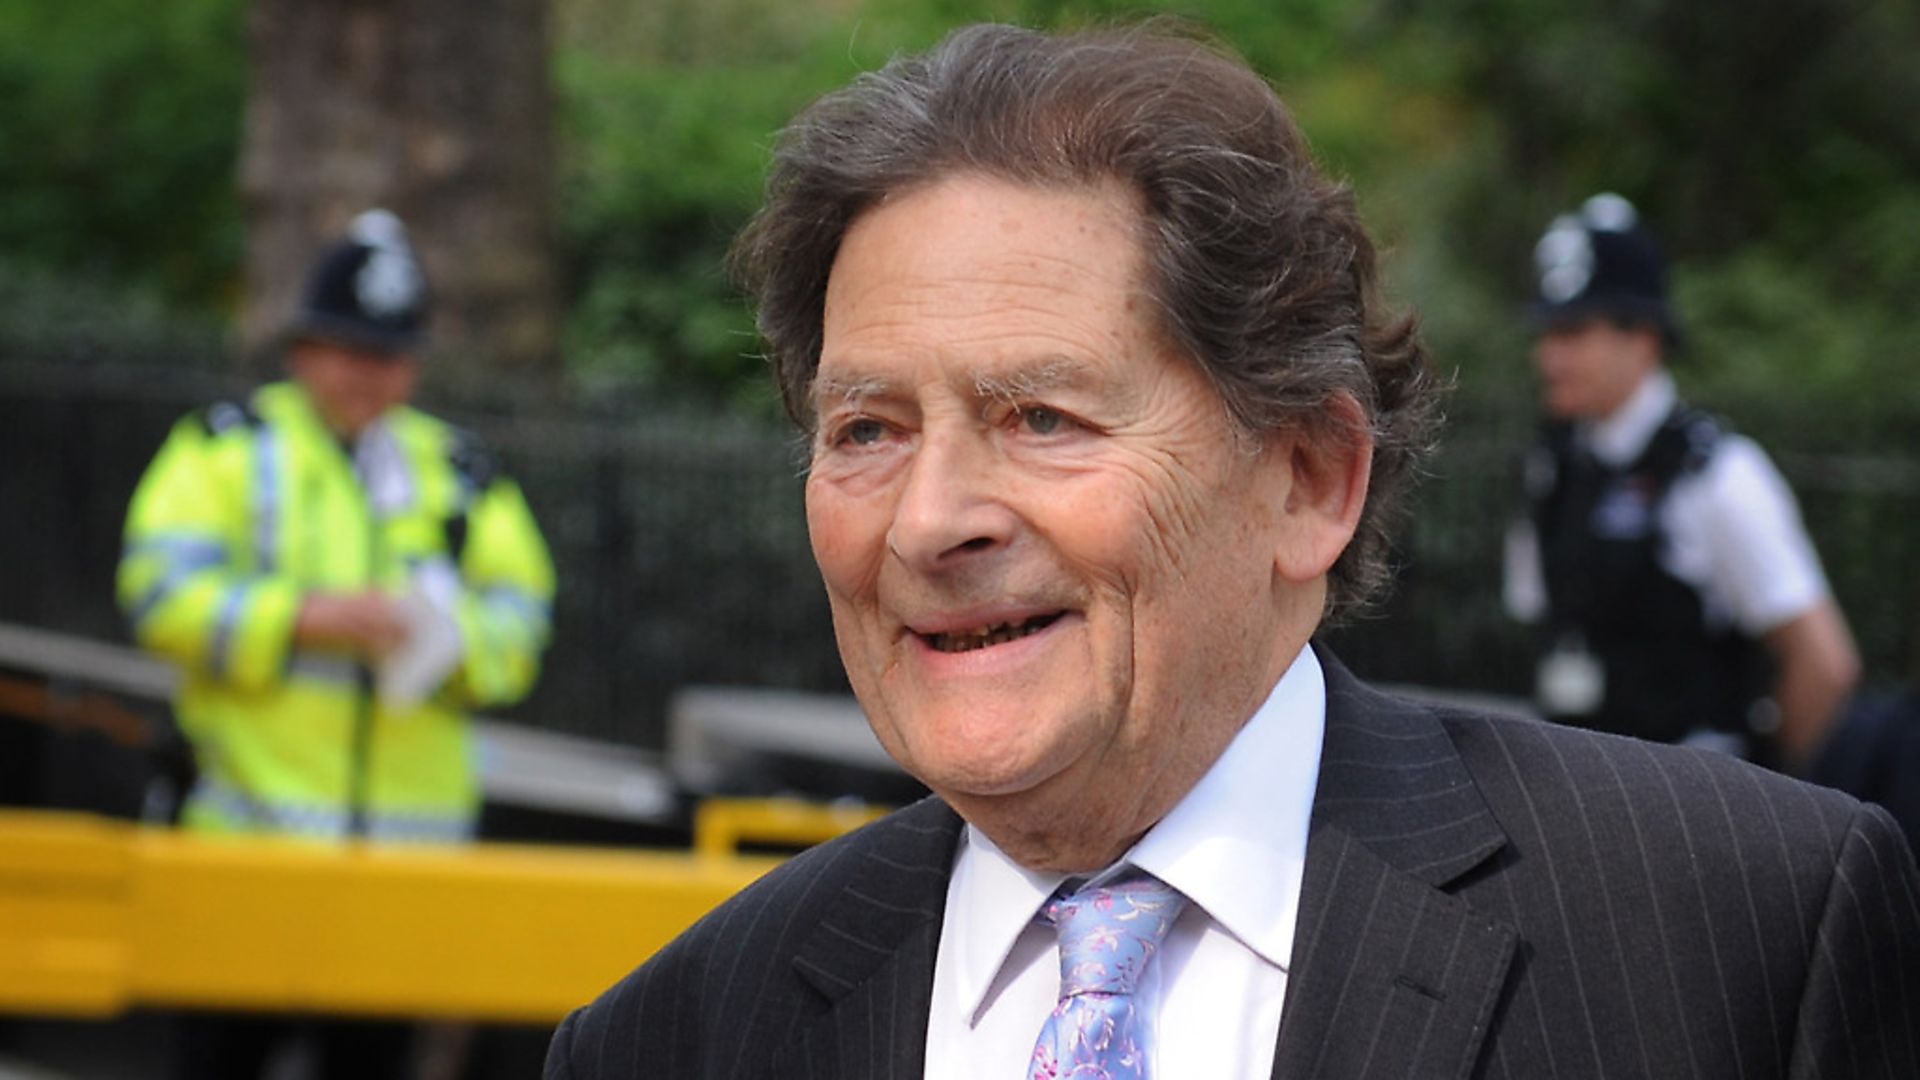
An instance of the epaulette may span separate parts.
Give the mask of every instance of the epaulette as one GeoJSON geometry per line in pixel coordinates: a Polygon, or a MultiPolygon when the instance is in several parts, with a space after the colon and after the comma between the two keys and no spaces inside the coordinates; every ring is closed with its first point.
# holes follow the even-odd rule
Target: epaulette
{"type": "Polygon", "coordinates": [[[1671,422],[1684,437],[1686,450],[1682,466],[1683,473],[1694,473],[1705,467],[1723,438],[1733,430],[1725,419],[1707,411],[1690,406],[1683,406],[1671,422]]]}
{"type": "Polygon", "coordinates": [[[466,486],[470,494],[476,496],[488,490],[501,475],[501,471],[493,455],[476,435],[454,427],[449,450],[449,460],[455,472],[466,486]]]}
{"type": "Polygon", "coordinates": [[[203,428],[209,436],[217,436],[236,429],[256,429],[262,425],[263,420],[249,403],[224,400],[209,404],[198,413],[198,418],[203,428]]]}

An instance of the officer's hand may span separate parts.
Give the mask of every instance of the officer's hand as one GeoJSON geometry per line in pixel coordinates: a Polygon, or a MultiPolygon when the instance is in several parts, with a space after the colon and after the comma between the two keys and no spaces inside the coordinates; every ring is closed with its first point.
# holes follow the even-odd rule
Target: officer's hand
{"type": "Polygon", "coordinates": [[[304,600],[294,626],[295,641],[302,645],[351,651],[370,659],[381,658],[403,644],[407,635],[407,628],[394,601],[381,593],[369,592],[356,594],[312,594],[304,600]]]}

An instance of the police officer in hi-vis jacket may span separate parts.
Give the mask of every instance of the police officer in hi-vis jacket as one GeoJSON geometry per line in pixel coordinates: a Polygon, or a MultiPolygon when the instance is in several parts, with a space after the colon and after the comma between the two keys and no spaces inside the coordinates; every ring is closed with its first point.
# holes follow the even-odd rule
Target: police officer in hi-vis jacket
{"type": "MultiPolygon", "coordinates": [[[[362,214],[318,260],[285,347],[289,380],[261,387],[248,400],[217,403],[177,423],[131,500],[117,594],[139,644],[175,662],[182,672],[175,713],[194,750],[198,774],[182,810],[182,827],[200,832],[286,835],[319,841],[452,842],[473,835],[480,801],[468,712],[513,703],[532,687],[547,638],[555,571],[522,493],[470,435],[410,407],[427,309],[426,281],[398,217],[378,209],[362,214]]],[[[189,1039],[187,1075],[257,1075],[267,1051],[229,1022],[218,1039],[189,1039]]],[[[384,1076],[404,1055],[327,1046],[327,1075],[384,1076]]]]}

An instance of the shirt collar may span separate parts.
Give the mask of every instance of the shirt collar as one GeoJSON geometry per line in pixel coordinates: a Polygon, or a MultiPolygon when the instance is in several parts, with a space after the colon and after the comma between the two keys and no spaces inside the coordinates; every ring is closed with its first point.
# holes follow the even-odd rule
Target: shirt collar
{"type": "Polygon", "coordinates": [[[1127,859],[1177,888],[1243,944],[1277,967],[1287,967],[1294,935],[1311,812],[1324,736],[1325,688],[1323,671],[1310,647],[1302,651],[1265,702],[1194,789],[1138,843],[1127,859]]]}
{"type": "Polygon", "coordinates": [[[1584,427],[1583,434],[1591,451],[1600,461],[1616,467],[1628,464],[1640,455],[1677,403],[1677,391],[1671,376],[1663,370],[1655,370],[1646,377],[1624,403],[1609,416],[1584,427]]]}
{"type": "MultiPolygon", "coordinates": [[[[1296,922],[1310,816],[1324,735],[1325,687],[1323,671],[1311,648],[1304,648],[1264,702],[1193,789],[1120,860],[1149,871],[1181,891],[1229,933],[1267,961],[1284,969],[1288,964],[1296,922]]],[[[959,997],[970,1021],[978,1016],[1010,953],[1040,907],[1065,880],[1065,874],[1030,871],[1012,860],[978,829],[967,825],[955,865],[952,900],[946,932],[956,934],[959,997]]]]}
{"type": "Polygon", "coordinates": [[[955,935],[960,968],[956,985],[969,1024],[978,1016],[1009,954],[1040,908],[1066,878],[1063,874],[1027,870],[1008,856],[971,823],[963,830],[944,932],[955,935]]]}

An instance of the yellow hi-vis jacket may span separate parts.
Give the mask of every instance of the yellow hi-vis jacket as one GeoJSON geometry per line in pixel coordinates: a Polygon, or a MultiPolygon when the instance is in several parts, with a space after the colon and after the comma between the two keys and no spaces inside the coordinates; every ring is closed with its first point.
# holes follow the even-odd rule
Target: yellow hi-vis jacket
{"type": "Polygon", "coordinates": [[[389,411],[349,450],[325,427],[304,390],[291,382],[259,388],[247,406],[226,402],[179,421],[147,471],[131,502],[117,593],[140,645],[174,660],[183,672],[175,713],[195,750],[200,776],[182,812],[185,827],[224,832],[269,832],[332,839],[357,831],[381,840],[458,840],[472,835],[480,796],[466,710],[511,704],[531,689],[548,635],[554,576],[548,551],[517,485],[495,471],[476,441],[411,407],[389,411]],[[437,578],[459,629],[461,661],[421,704],[392,708],[378,700],[369,668],[350,655],[295,648],[291,631],[305,593],[380,590],[399,596],[425,578],[437,578]],[[369,489],[354,461],[379,448],[386,452],[378,483],[369,489]]]}

